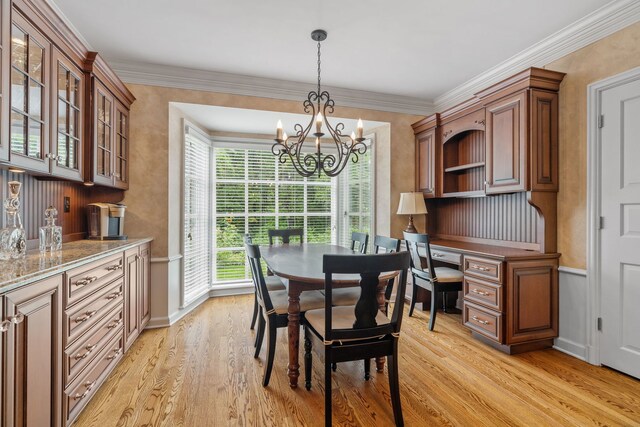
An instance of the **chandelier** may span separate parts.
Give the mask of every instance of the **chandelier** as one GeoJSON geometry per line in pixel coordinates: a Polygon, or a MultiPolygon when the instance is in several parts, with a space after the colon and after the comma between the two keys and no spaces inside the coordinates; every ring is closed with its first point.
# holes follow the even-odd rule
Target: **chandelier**
{"type": "Polygon", "coordinates": [[[314,30],[311,34],[311,38],[317,42],[317,63],[318,67],[317,90],[309,92],[307,98],[303,103],[304,111],[311,116],[308,124],[304,127],[300,124],[294,125],[295,135],[289,136],[283,131],[282,123],[278,120],[275,143],[272,147],[273,154],[277,156],[280,163],[285,163],[289,159],[298,173],[306,178],[316,174],[320,177],[323,173],[330,177],[337,176],[345,167],[350,159],[355,164],[360,156],[366,153],[368,147],[364,144],[362,119],[358,120],[356,132],[350,135],[343,135],[345,124],[339,123],[333,126],[329,123],[327,115],[333,113],[335,104],[328,91],[321,91],[321,42],[327,38],[327,32],[323,30],[314,30]],[[324,139],[323,124],[328,131],[328,137],[324,139]],[[314,152],[309,146],[314,147],[308,141],[315,144],[314,152]],[[312,129],[316,131],[311,133],[312,129]]]}

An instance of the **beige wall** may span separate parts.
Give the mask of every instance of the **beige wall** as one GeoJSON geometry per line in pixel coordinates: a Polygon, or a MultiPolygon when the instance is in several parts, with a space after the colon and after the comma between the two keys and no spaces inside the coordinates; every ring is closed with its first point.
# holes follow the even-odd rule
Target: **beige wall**
{"type": "MultiPolygon", "coordinates": [[[[128,85],[138,100],[132,106],[130,135],[132,143],[131,162],[131,185],[125,199],[128,209],[127,233],[131,236],[151,236],[155,238],[152,248],[152,256],[158,258],[180,255],[179,236],[175,229],[175,224],[179,224],[180,206],[180,172],[182,157],[179,144],[170,144],[169,141],[181,141],[180,114],[174,114],[170,122],[169,102],[178,102],[284,112],[302,113],[301,102],[168,88],[143,85],[128,85]]],[[[383,139],[381,143],[388,146],[376,154],[380,163],[388,162],[390,180],[387,185],[382,185],[376,196],[382,206],[387,206],[390,232],[392,236],[400,237],[406,218],[396,216],[393,208],[397,205],[400,192],[414,190],[414,140],[411,124],[422,117],[419,116],[361,109],[336,107],[334,116],[384,122],[390,123],[390,139],[383,139]]]]}
{"type": "Polygon", "coordinates": [[[586,227],[587,115],[587,86],[592,83],[633,68],[640,66],[640,22],[629,27],[547,65],[546,68],[567,73],[560,87],[560,137],[559,141],[560,153],[560,191],[558,195],[558,249],[562,254],[561,265],[577,268],[586,268],[586,227]]]}

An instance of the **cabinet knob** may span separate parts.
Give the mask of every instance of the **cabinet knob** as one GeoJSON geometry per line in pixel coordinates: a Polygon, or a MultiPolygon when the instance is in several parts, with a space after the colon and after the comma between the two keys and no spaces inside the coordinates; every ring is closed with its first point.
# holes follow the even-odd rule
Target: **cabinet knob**
{"type": "Polygon", "coordinates": [[[18,313],[14,316],[9,317],[10,322],[14,324],[18,324],[23,322],[24,320],[24,316],[22,313],[18,313]]]}
{"type": "Polygon", "coordinates": [[[7,332],[11,324],[12,323],[8,320],[2,320],[4,321],[0,322],[0,333],[2,333],[7,332]]]}

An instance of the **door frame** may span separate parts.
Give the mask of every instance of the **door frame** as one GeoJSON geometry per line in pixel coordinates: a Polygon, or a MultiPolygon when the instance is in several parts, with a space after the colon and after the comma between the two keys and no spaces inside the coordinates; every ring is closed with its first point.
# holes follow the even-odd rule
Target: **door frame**
{"type": "Polygon", "coordinates": [[[601,178],[602,171],[600,159],[598,155],[601,142],[601,134],[599,126],[599,119],[601,112],[602,92],[640,79],[640,66],[588,85],[587,90],[587,290],[586,319],[586,361],[595,365],[601,365],[600,350],[600,334],[597,325],[598,318],[601,317],[601,298],[600,267],[599,263],[601,252],[600,224],[601,178]]]}

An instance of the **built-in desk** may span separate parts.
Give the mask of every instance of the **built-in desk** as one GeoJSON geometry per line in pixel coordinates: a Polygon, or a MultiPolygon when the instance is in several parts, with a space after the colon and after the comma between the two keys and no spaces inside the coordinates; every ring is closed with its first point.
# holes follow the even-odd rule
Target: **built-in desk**
{"type": "Polygon", "coordinates": [[[503,351],[511,354],[553,346],[553,338],[558,337],[558,253],[542,253],[528,250],[450,240],[434,239],[431,243],[431,254],[433,260],[458,266],[464,272],[463,293],[463,324],[472,330],[472,334],[477,338],[503,351]]]}

